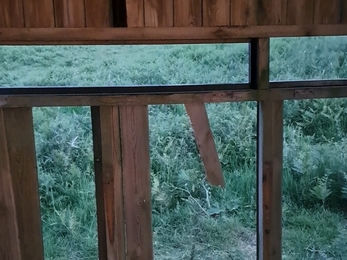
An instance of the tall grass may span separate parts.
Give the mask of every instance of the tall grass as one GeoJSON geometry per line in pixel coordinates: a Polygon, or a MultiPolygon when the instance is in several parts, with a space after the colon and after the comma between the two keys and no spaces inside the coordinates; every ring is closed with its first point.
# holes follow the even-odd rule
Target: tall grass
{"type": "MultiPolygon", "coordinates": [[[[207,104],[207,110],[227,184],[225,189],[211,187],[204,179],[204,171],[198,154],[191,127],[183,105],[158,105],[149,107],[150,123],[150,143],[154,242],[156,259],[255,259],[255,212],[256,104],[252,102],[237,103],[207,104]]],[[[345,208],[347,196],[346,156],[347,140],[347,106],[344,98],[302,101],[285,101],[283,187],[283,259],[346,259],[345,241],[347,237],[346,229],[345,208]]],[[[248,59],[247,45],[202,45],[90,47],[0,47],[0,85],[5,87],[24,86],[76,85],[80,86],[107,85],[208,83],[246,82],[248,78],[248,59]]],[[[64,108],[34,108],[35,132],[46,259],[97,259],[97,244],[92,146],[92,137],[89,107],[68,107],[64,108]]],[[[346,38],[340,37],[293,39],[277,39],[271,41],[271,80],[338,78],[347,78],[346,38]]]]}

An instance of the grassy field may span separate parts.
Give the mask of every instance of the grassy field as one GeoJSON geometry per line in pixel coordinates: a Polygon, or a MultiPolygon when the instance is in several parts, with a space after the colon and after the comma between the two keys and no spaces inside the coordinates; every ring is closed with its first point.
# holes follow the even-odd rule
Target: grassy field
{"type": "MultiPolygon", "coordinates": [[[[155,258],[160,260],[169,259],[255,259],[256,246],[255,233],[255,167],[256,102],[208,104],[207,109],[227,184],[225,189],[211,187],[203,179],[204,174],[193,136],[189,120],[182,105],[150,106],[150,132],[153,222],[155,258]]],[[[306,101],[285,101],[283,201],[283,259],[347,259],[347,227],[346,212],[347,190],[347,104],[345,99],[326,99],[306,101]]],[[[0,47],[0,86],[6,87],[23,86],[84,86],[246,82],[248,78],[248,47],[244,44],[232,45],[111,46],[76,47],[0,47]]],[[[35,108],[34,114],[45,253],[46,259],[97,259],[97,241],[90,109],[86,107],[66,107],[62,108],[35,108]]],[[[271,80],[347,78],[347,37],[342,37],[304,39],[277,39],[271,41],[271,80]]]]}

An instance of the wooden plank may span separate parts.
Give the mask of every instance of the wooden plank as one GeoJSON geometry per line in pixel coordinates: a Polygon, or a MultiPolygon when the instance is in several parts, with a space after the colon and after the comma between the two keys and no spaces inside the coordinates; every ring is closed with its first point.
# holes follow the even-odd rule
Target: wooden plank
{"type": "Polygon", "coordinates": [[[147,106],[121,106],[120,111],[122,154],[123,177],[124,183],[124,201],[126,224],[127,259],[136,259],[149,260],[153,259],[152,227],[151,212],[151,189],[150,172],[149,141],[148,110],[147,106]]]}
{"type": "Polygon", "coordinates": [[[287,1],[289,0],[259,0],[258,3],[258,9],[257,24],[260,25],[281,25],[286,24],[287,8],[287,1]]]}
{"type": "Polygon", "coordinates": [[[287,10],[288,8],[287,15],[287,24],[290,25],[303,25],[313,24],[313,18],[315,6],[315,0],[289,0],[288,3],[287,10]]]}
{"type": "Polygon", "coordinates": [[[257,24],[257,19],[258,1],[256,0],[231,0],[231,4],[230,9],[231,7],[230,16],[231,22],[229,23],[233,26],[255,25],[257,24]]]}
{"type": "Polygon", "coordinates": [[[145,26],[148,27],[172,27],[173,25],[173,0],[144,0],[145,18],[145,26]]]}
{"type": "Polygon", "coordinates": [[[46,28],[53,27],[55,26],[54,15],[53,4],[53,0],[25,0],[24,2],[23,0],[24,8],[25,26],[28,28],[46,28]]]}
{"type": "Polygon", "coordinates": [[[24,26],[23,4],[22,0],[1,0],[0,3],[0,28],[5,27],[23,28],[24,26]]]}
{"type": "Polygon", "coordinates": [[[307,87],[301,86],[298,88],[293,87],[285,89],[257,90],[220,91],[201,93],[178,94],[146,95],[134,95],[128,96],[120,95],[110,96],[90,95],[86,96],[82,95],[69,96],[63,95],[28,95],[8,97],[9,96],[0,96],[0,107],[8,108],[23,107],[41,107],[64,106],[104,106],[127,105],[171,104],[179,104],[193,102],[211,103],[226,102],[258,101],[267,100],[295,100],[304,99],[327,98],[342,98],[347,97],[347,87],[337,86],[332,85],[323,87],[307,87]]]}
{"type": "Polygon", "coordinates": [[[174,0],[174,26],[177,27],[191,27],[202,26],[202,5],[201,0],[174,0]]]}
{"type": "Polygon", "coordinates": [[[125,259],[125,226],[123,210],[123,181],[121,159],[120,132],[119,127],[119,111],[117,106],[111,106],[107,107],[92,107],[92,120],[93,132],[94,154],[96,192],[97,209],[98,229],[99,259],[125,259]]]}
{"type": "Polygon", "coordinates": [[[283,140],[283,101],[270,101],[260,101],[258,108],[258,185],[258,232],[259,242],[258,259],[277,260],[282,259],[282,174],[283,140]]]}
{"type": "Polygon", "coordinates": [[[341,4],[342,5],[341,8],[341,24],[347,24],[347,1],[342,1],[341,4]]]}
{"type": "Polygon", "coordinates": [[[5,131],[5,123],[4,118],[3,109],[0,108],[0,152],[1,156],[0,165],[0,231],[0,259],[7,260],[17,259],[21,259],[19,235],[16,212],[14,194],[12,184],[13,181],[11,176],[9,158],[8,159],[7,143],[5,131]]]}
{"type": "Polygon", "coordinates": [[[113,25],[113,21],[112,0],[85,0],[85,8],[86,26],[89,27],[112,27],[113,25]]]}
{"type": "Polygon", "coordinates": [[[55,20],[55,26],[58,27],[73,27],[78,28],[85,27],[85,4],[84,0],[55,0],[54,2],[55,20]]]}
{"type": "Polygon", "coordinates": [[[143,0],[126,0],[127,20],[127,26],[130,27],[144,27],[145,23],[144,12],[144,4],[143,0]]]}
{"type": "MultiPolygon", "coordinates": [[[[8,161],[11,180],[7,174],[7,181],[11,181],[8,188],[13,190],[13,197],[15,209],[15,214],[10,212],[5,212],[5,216],[12,217],[16,216],[17,231],[14,233],[17,237],[19,241],[19,251],[16,238],[13,245],[16,254],[20,253],[20,259],[43,259],[43,248],[41,224],[39,201],[38,179],[36,169],[35,147],[32,114],[31,108],[4,108],[2,111],[2,119],[4,126],[4,132],[6,136],[8,161]]],[[[12,255],[7,255],[12,259],[18,259],[12,255]]],[[[9,224],[13,223],[13,219],[9,224]]]]}
{"type": "Polygon", "coordinates": [[[225,187],[225,182],[221,166],[215,145],[212,131],[210,126],[206,109],[204,103],[194,102],[196,103],[190,103],[185,104],[186,110],[190,118],[198,148],[201,158],[205,168],[206,177],[207,181],[213,185],[218,186],[225,187]]]}
{"type": "Polygon", "coordinates": [[[341,1],[339,0],[328,0],[330,1],[324,0],[316,0],[315,2],[314,15],[314,23],[317,24],[339,24],[340,22],[340,5],[341,1]]]}
{"type": "Polygon", "coordinates": [[[231,0],[203,0],[203,26],[229,26],[230,22],[230,2],[234,2],[231,0]]]}
{"type": "MultiPolygon", "coordinates": [[[[283,101],[273,101],[270,95],[267,100],[262,101],[258,103],[258,133],[257,138],[258,142],[257,161],[258,162],[257,173],[257,259],[280,260],[282,253],[282,239],[282,212],[281,203],[282,199],[281,190],[282,176],[281,176],[283,140],[282,142],[283,128],[283,120],[282,116],[283,105],[283,101]]],[[[270,51],[269,38],[255,39],[251,43],[251,49],[250,62],[251,70],[250,77],[253,88],[263,91],[269,91],[270,87],[269,78],[270,71],[269,66],[269,55],[270,51]]]]}
{"type": "Polygon", "coordinates": [[[225,43],[248,42],[250,38],[279,37],[295,37],[347,35],[347,27],[343,24],[337,25],[304,25],[298,26],[294,25],[266,26],[242,26],[226,28],[227,27],[195,27],[177,28],[173,27],[159,28],[105,28],[102,30],[95,28],[39,28],[31,30],[14,28],[10,29],[6,28],[0,28],[0,45],[111,45],[156,44],[215,43],[225,43]]]}

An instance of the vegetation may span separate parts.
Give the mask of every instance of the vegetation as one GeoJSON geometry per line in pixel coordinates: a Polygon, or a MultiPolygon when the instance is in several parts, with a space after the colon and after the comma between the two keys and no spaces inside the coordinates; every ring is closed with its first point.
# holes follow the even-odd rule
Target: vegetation
{"type": "MultiPolygon", "coordinates": [[[[207,109],[227,184],[225,189],[211,187],[206,183],[189,120],[182,105],[149,106],[154,243],[156,259],[255,259],[256,246],[255,231],[255,167],[256,104],[252,102],[236,103],[208,104],[207,109]]],[[[347,250],[345,242],[347,238],[346,203],[347,197],[347,102],[342,99],[324,99],[307,101],[285,101],[283,200],[283,259],[347,259],[347,250]]],[[[248,49],[246,45],[203,45],[84,47],[0,47],[0,85],[5,87],[28,86],[76,85],[80,86],[103,85],[211,83],[246,82],[248,78],[248,49]]],[[[35,130],[45,251],[46,259],[97,259],[97,243],[91,124],[89,107],[66,107],[62,108],[34,108],[35,130]]],[[[339,37],[304,39],[277,39],[271,41],[271,80],[333,78],[347,78],[347,38],[339,37]]]]}

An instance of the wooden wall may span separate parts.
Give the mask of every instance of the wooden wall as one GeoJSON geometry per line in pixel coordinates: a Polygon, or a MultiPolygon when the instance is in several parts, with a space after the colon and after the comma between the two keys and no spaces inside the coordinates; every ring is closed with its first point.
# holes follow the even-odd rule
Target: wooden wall
{"type": "Polygon", "coordinates": [[[132,24],[136,23],[138,27],[149,27],[154,26],[158,27],[217,26],[269,25],[299,25],[322,24],[347,24],[347,1],[343,0],[96,0],[0,0],[0,28],[30,28],[41,27],[45,28],[56,27],[102,27],[125,26],[125,9],[131,10],[132,16],[127,18],[132,24]]]}

